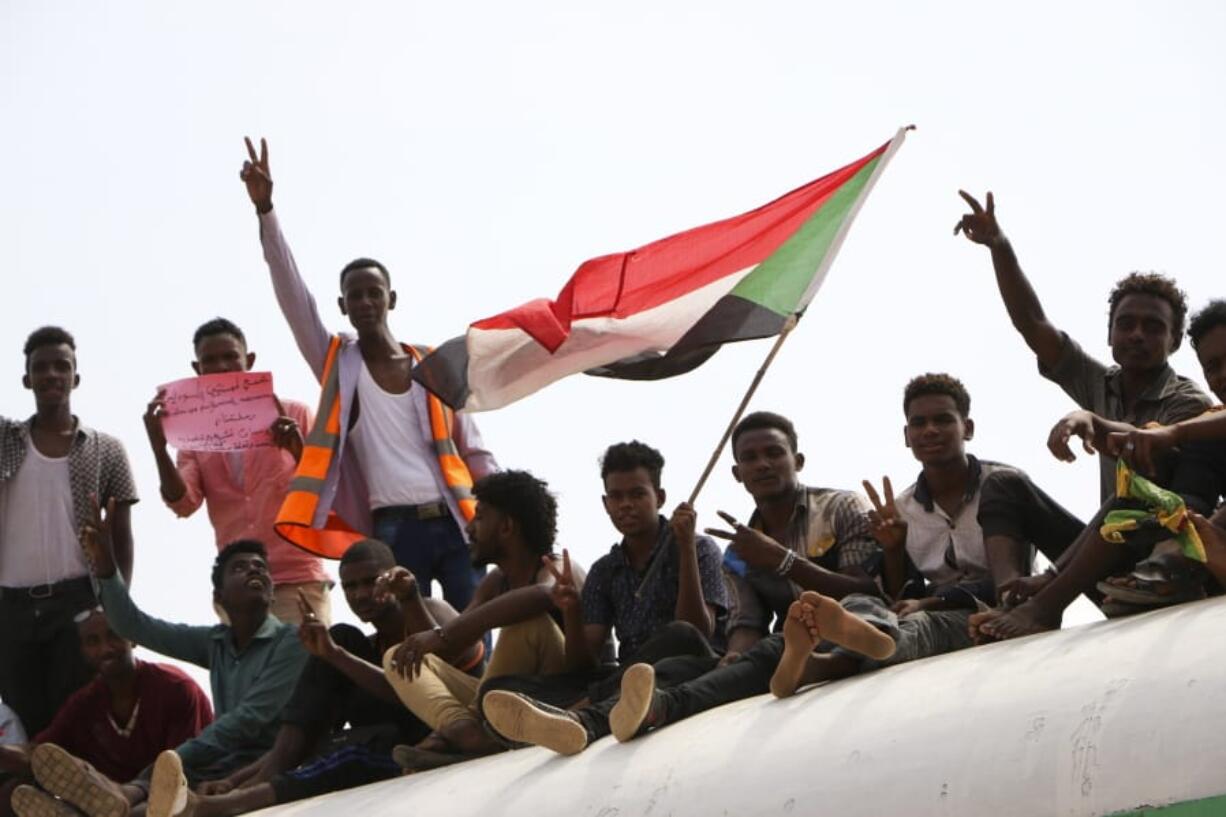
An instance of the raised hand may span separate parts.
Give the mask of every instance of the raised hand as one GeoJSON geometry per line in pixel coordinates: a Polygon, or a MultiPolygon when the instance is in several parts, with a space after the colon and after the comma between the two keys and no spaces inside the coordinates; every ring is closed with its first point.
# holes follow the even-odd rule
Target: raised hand
{"type": "Polygon", "coordinates": [[[91,495],[91,520],[79,531],[80,544],[93,573],[98,579],[107,579],[114,575],[116,571],[111,535],[110,521],[115,509],[115,498],[108,499],[104,517],[96,495],[91,495]]]}
{"type": "Polygon", "coordinates": [[[542,563],[553,577],[554,583],[550,589],[551,598],[555,606],[564,613],[578,609],[581,601],[581,597],[576,585],[574,578],[568,550],[563,548],[562,555],[562,567],[560,571],[549,556],[542,556],[542,563]]]}
{"type": "Polygon", "coordinates": [[[772,570],[777,569],[782,563],[787,553],[787,549],[767,534],[739,523],[732,515],[719,510],[718,514],[734,531],[706,527],[705,532],[711,536],[729,541],[734,552],[750,567],[772,570]]]}
{"type": "Polygon", "coordinates": [[[669,522],[670,528],[677,543],[681,545],[693,547],[696,541],[695,535],[696,531],[696,510],[687,502],[682,502],[676,508],[669,522]]]}
{"type": "Polygon", "coordinates": [[[994,212],[994,198],[992,192],[987,192],[985,210],[973,196],[959,189],[959,194],[971,209],[970,213],[964,214],[955,227],[954,234],[962,233],[973,242],[990,246],[994,246],[1004,241],[1004,236],[996,220],[994,212]]]}
{"type": "Polygon", "coordinates": [[[1073,462],[1076,458],[1068,444],[1071,437],[1075,435],[1081,438],[1084,450],[1089,454],[1095,454],[1094,437],[1094,422],[1089,412],[1079,410],[1070,413],[1057,422],[1050,432],[1047,445],[1052,454],[1058,459],[1065,462],[1073,462]]]}
{"type": "Polygon", "coordinates": [[[289,416],[278,398],[274,394],[274,399],[279,415],[270,426],[270,432],[275,445],[291,454],[297,463],[301,458],[304,445],[303,433],[296,420],[289,416]]]}
{"type": "Polygon", "coordinates": [[[1127,463],[1146,475],[1156,474],[1156,465],[1159,457],[1179,444],[1175,428],[1171,426],[1153,428],[1137,429],[1127,432],[1113,432],[1108,435],[1105,447],[1110,455],[1124,459],[1127,463]]]}
{"type": "Polygon", "coordinates": [[[907,531],[907,525],[898,512],[890,479],[883,476],[883,489],[885,497],[884,502],[868,480],[862,481],[862,485],[873,507],[867,514],[871,533],[884,550],[895,551],[905,546],[907,531]]]}
{"type": "Polygon", "coordinates": [[[148,404],[143,419],[147,434],[152,446],[156,449],[164,449],[167,443],[162,425],[162,416],[165,411],[165,390],[159,390],[153,399],[148,404]]]}
{"type": "Polygon", "coordinates": [[[420,591],[416,578],[413,573],[403,566],[396,566],[383,573],[377,578],[374,592],[375,598],[381,602],[390,595],[401,601],[406,601],[418,596],[420,591]]]}
{"type": "Polygon", "coordinates": [[[301,622],[299,626],[299,638],[305,649],[310,655],[327,660],[337,654],[339,648],[332,638],[328,626],[320,619],[302,590],[299,589],[297,602],[301,617],[301,622]]]}
{"type": "Polygon", "coordinates": [[[248,194],[258,213],[268,213],[272,208],[272,195],[273,183],[270,172],[266,139],[260,139],[260,151],[258,158],[251,138],[244,137],[249,159],[244,162],[239,176],[246,186],[248,194]]]}

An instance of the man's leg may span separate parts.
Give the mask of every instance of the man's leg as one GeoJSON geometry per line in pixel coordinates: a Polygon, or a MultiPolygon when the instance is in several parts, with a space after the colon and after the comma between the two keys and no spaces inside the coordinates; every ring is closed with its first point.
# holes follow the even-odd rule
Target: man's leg
{"type": "Polygon", "coordinates": [[[374,536],[391,548],[398,564],[409,569],[417,579],[419,590],[424,596],[431,596],[433,591],[432,585],[434,578],[432,554],[433,550],[428,523],[420,520],[405,508],[379,508],[373,512],[374,536]]]}
{"type": "Polygon", "coordinates": [[[501,628],[498,639],[486,668],[483,680],[509,675],[555,675],[565,670],[565,636],[550,616],[542,614],[529,620],[501,628]]]}
{"type": "Polygon", "coordinates": [[[459,611],[465,609],[471,600],[477,585],[486,572],[485,567],[475,568],[469,547],[458,525],[450,515],[446,517],[431,521],[429,527],[431,534],[432,566],[433,573],[442,588],[444,599],[459,611]]]}
{"type": "Polygon", "coordinates": [[[426,656],[422,663],[420,675],[411,680],[401,676],[397,668],[391,664],[396,648],[391,648],[384,655],[383,664],[386,677],[402,702],[420,720],[432,729],[447,747],[464,754],[489,753],[497,748],[485,733],[476,715],[475,706],[479,681],[433,654],[426,656]]]}
{"type": "Polygon", "coordinates": [[[327,583],[314,581],[294,584],[279,584],[275,586],[273,604],[271,610],[272,614],[281,621],[296,624],[301,624],[301,613],[299,605],[299,593],[305,596],[312,609],[325,625],[331,625],[331,609],[329,588],[327,583]]]}

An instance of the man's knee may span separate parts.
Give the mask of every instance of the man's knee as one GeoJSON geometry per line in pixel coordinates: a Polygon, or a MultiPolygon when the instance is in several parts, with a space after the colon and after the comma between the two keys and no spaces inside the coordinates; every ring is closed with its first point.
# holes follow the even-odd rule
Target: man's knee
{"type": "Polygon", "coordinates": [[[667,653],[677,655],[704,655],[710,652],[709,642],[699,629],[687,621],[674,620],[657,629],[650,640],[667,646],[667,653]]]}

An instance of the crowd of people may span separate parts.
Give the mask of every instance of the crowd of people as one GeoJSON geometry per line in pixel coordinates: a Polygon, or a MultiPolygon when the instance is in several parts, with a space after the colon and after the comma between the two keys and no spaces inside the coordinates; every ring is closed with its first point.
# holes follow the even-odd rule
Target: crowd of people
{"type": "MultiPolygon", "coordinates": [[[[281,397],[270,446],[234,452],[169,451],[163,429],[164,393],[149,402],[144,421],[166,506],[181,517],[206,506],[218,549],[211,576],[217,623],[173,624],[140,609],[130,597],[134,551],[130,509],[138,495],[123,445],[71,413],[77,379],[75,339],[61,327],[40,327],[26,341],[23,385],[33,393],[36,413],[24,422],[0,418],[0,812],[25,817],[221,817],[530,745],[572,755],[610,734],[624,742],[725,703],[768,692],[783,699],[802,686],[1059,627],[1065,607],[1084,593],[1110,618],[1221,594],[1226,575],[1226,414],[1215,410],[1226,397],[1226,301],[1214,299],[1188,320],[1185,294],[1166,276],[1132,272],[1109,292],[1109,367],[1050,322],[995,217],[994,202],[962,194],[970,209],[954,230],[989,249],[1004,305],[1040,368],[1079,407],[1055,424],[1047,444],[1057,459],[1071,459],[1074,436],[1101,461],[1101,506],[1085,520],[1060,505],[1019,468],[972,454],[971,397],[952,374],[920,374],[903,388],[905,443],[921,466],[913,483],[897,494],[889,479],[854,490],[808,485],[797,429],[783,414],[756,410],[732,431],[733,477],[748,492],[752,513],[701,533],[693,506],[666,502],[663,453],[640,440],[610,444],[601,461],[602,502],[620,541],[586,569],[555,546],[557,504],[546,483],[526,470],[500,470],[470,416],[454,413],[411,378],[424,350],[397,340],[387,320],[397,301],[389,271],[373,259],[357,259],[340,271],[338,307],[355,331],[332,334],[300,276],[274,210],[267,147],[248,144],[241,176],[255,210],[276,299],[322,390],[315,410],[281,397]],[[316,554],[337,558],[344,601],[368,630],[330,622],[329,579],[316,554]],[[1167,363],[1186,333],[1217,402],[1167,363]],[[208,669],[211,697],[176,667],[134,658],[133,645],[208,669]],[[1038,552],[1053,566],[1035,573],[1038,552]]],[[[192,338],[198,375],[250,371],[256,359],[241,328],[221,317],[202,324],[192,338]]]]}

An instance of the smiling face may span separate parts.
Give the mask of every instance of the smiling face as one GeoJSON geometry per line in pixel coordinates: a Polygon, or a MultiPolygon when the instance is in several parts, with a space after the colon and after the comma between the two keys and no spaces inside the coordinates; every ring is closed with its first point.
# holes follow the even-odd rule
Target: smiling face
{"type": "Polygon", "coordinates": [[[262,603],[266,607],[272,604],[273,592],[273,585],[266,560],[257,553],[237,552],[228,558],[222,567],[220,588],[215,591],[215,596],[223,608],[233,617],[232,611],[243,610],[262,603]]]}
{"type": "Polygon", "coordinates": [[[342,294],[338,301],[341,312],[348,317],[353,328],[360,334],[376,331],[386,324],[388,312],[396,307],[396,293],[391,290],[387,280],[377,268],[369,267],[359,267],[346,272],[342,281],[342,294]]]}
{"type": "Polygon", "coordinates": [[[655,488],[650,474],[646,468],[638,467],[628,471],[611,471],[604,478],[605,493],[602,498],[605,510],[614,526],[623,536],[634,537],[655,531],[658,525],[659,509],[666,499],[663,490],[655,488]]]}
{"type": "Polygon", "coordinates": [[[965,456],[965,442],[973,437],[973,421],[962,417],[952,396],[941,394],[928,394],[914,397],[907,406],[907,423],[904,430],[905,444],[923,465],[939,465],[961,459],[965,456]]]}
{"type": "Polygon", "coordinates": [[[110,627],[105,615],[100,611],[93,611],[77,625],[82,654],[87,665],[105,679],[111,680],[130,674],[134,668],[133,645],[116,634],[110,627]]]}
{"type": "Polygon", "coordinates": [[[1214,394],[1220,402],[1226,403],[1226,325],[1218,325],[1206,332],[1199,340],[1197,347],[1197,356],[1202,367],[1203,376],[1214,394]]]}
{"type": "Polygon", "coordinates": [[[36,405],[40,411],[58,408],[69,403],[72,390],[79,384],[79,377],[76,372],[76,362],[74,350],[68,344],[49,344],[34,348],[29,354],[26,373],[23,377],[23,386],[33,391],[36,405]]]}
{"type": "Polygon", "coordinates": [[[248,371],[254,363],[255,357],[254,353],[249,353],[242,341],[230,334],[216,334],[203,337],[196,346],[196,360],[192,364],[193,369],[200,375],[248,371]]]}
{"type": "Polygon", "coordinates": [[[803,467],[804,455],[792,451],[789,439],[783,431],[773,428],[759,428],[745,431],[737,437],[733,450],[735,463],[732,470],[734,478],[741,483],[756,501],[773,499],[794,494],[799,485],[797,474],[803,467]]]}
{"type": "Polygon", "coordinates": [[[1173,308],[1169,302],[1158,296],[1138,293],[1123,296],[1111,317],[1109,337],[1113,358],[1123,369],[1135,372],[1150,371],[1163,365],[1176,347],[1177,340],[1173,308]]]}

